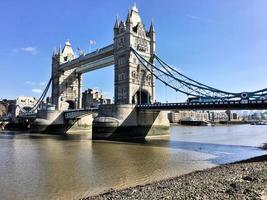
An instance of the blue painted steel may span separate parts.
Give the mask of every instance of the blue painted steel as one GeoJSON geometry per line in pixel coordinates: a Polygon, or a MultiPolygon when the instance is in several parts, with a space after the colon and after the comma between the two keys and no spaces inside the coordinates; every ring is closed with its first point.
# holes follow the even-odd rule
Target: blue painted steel
{"type": "Polygon", "coordinates": [[[154,58],[160,66],[159,67],[144,58],[138,51],[131,47],[131,51],[132,51],[139,61],[146,69],[148,71],[157,79],[163,83],[168,87],[169,87],[177,92],[180,92],[189,96],[188,98],[193,97],[195,102],[215,102],[235,100],[267,100],[267,88],[259,90],[252,92],[241,92],[235,93],[221,90],[204,84],[194,80],[186,76],[178,71],[173,67],[169,65],[161,59],[156,55],[154,53],[154,58]]]}

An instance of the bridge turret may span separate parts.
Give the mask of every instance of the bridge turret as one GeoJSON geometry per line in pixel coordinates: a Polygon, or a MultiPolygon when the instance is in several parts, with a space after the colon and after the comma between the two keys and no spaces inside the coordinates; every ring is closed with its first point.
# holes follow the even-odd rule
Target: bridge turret
{"type": "Polygon", "coordinates": [[[154,22],[152,19],[149,31],[149,36],[151,40],[150,41],[150,51],[152,55],[153,55],[156,49],[155,50],[156,35],[154,26],[154,22]]]}
{"type": "Polygon", "coordinates": [[[128,14],[129,14],[130,19],[129,19],[132,23],[134,28],[138,23],[142,22],[141,18],[139,14],[138,8],[137,7],[135,3],[134,5],[131,10],[130,10],[128,14]]]}
{"type": "Polygon", "coordinates": [[[62,63],[67,62],[72,60],[76,57],[75,56],[74,52],[71,46],[71,44],[69,40],[68,39],[65,43],[65,45],[63,49],[62,50],[61,56],[63,59],[62,61],[64,62],[62,63]]]}
{"type": "Polygon", "coordinates": [[[131,15],[131,11],[129,8],[127,17],[126,22],[126,30],[127,32],[131,32],[131,31],[133,27],[133,23],[131,15]]]}
{"type": "Polygon", "coordinates": [[[154,40],[155,36],[154,29],[150,32],[146,30],[144,25],[139,14],[138,8],[135,5],[129,10],[125,24],[121,21],[119,25],[119,30],[117,35],[114,31],[114,49],[115,71],[115,93],[115,104],[127,104],[146,103],[150,103],[154,101],[154,80],[152,75],[138,60],[132,51],[130,47],[142,52],[143,57],[149,61],[153,61],[152,55],[155,50],[155,42],[154,40]]]}
{"type": "Polygon", "coordinates": [[[81,74],[78,74],[75,72],[76,68],[64,71],[59,70],[59,69],[61,65],[74,59],[75,55],[73,50],[69,41],[67,41],[64,46],[62,50],[60,46],[58,53],[54,52],[52,58],[52,76],[51,74],[52,80],[52,103],[55,104],[57,109],[63,109],[62,104],[63,106],[64,102],[68,102],[69,104],[69,108],[80,108],[81,106],[81,89],[82,85],[81,84],[82,78],[81,74]]]}

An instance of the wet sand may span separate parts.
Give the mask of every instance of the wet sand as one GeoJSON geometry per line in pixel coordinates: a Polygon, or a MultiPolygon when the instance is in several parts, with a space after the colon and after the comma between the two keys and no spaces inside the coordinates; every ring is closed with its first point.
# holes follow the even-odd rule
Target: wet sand
{"type": "Polygon", "coordinates": [[[84,200],[99,199],[167,199],[231,199],[235,200],[252,199],[267,200],[267,154],[265,155],[234,163],[227,164],[205,170],[199,171],[173,178],[152,183],[120,190],[110,190],[96,196],[84,198],[84,200]]]}

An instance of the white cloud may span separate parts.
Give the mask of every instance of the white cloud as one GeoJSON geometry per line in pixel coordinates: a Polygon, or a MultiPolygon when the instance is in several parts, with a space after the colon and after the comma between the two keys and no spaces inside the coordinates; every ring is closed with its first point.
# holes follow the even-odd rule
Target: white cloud
{"type": "Polygon", "coordinates": [[[42,91],[42,89],[32,89],[32,92],[35,93],[41,93],[42,91]]]}
{"type": "Polygon", "coordinates": [[[45,86],[46,84],[46,82],[36,82],[30,81],[26,81],[25,80],[24,85],[31,86],[45,86]]]}
{"type": "Polygon", "coordinates": [[[193,15],[188,15],[190,14],[186,15],[186,17],[191,19],[192,20],[200,20],[200,17],[193,15]]]}
{"type": "Polygon", "coordinates": [[[45,86],[46,84],[46,82],[39,82],[40,87],[41,86],[45,86]]]}
{"type": "Polygon", "coordinates": [[[28,53],[33,55],[37,54],[37,48],[35,47],[29,46],[27,47],[18,48],[14,48],[11,50],[15,53],[23,52],[28,53]]]}
{"type": "Polygon", "coordinates": [[[32,54],[33,55],[35,55],[37,52],[37,48],[35,47],[30,46],[28,47],[24,47],[20,48],[21,51],[32,54]]]}
{"type": "Polygon", "coordinates": [[[186,17],[187,18],[193,21],[198,21],[202,23],[208,22],[206,23],[211,23],[215,22],[213,19],[205,18],[202,17],[204,16],[200,17],[195,15],[187,14],[186,17]]]}
{"type": "Polygon", "coordinates": [[[28,85],[32,86],[35,85],[35,82],[30,81],[26,81],[25,80],[24,85],[28,85]]]}

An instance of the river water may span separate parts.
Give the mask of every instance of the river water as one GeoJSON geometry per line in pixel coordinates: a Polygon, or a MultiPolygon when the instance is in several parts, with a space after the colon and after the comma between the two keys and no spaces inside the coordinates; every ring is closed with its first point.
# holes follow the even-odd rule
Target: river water
{"type": "Polygon", "coordinates": [[[116,142],[94,141],[88,140],[86,135],[57,136],[38,134],[20,134],[12,132],[0,132],[0,199],[10,199],[14,200],[19,199],[76,199],[101,192],[113,188],[117,189],[158,180],[179,175],[229,162],[240,160],[264,154],[267,152],[256,148],[264,142],[267,142],[267,126],[235,125],[233,126],[201,127],[175,126],[171,127],[169,138],[160,138],[151,140],[134,142],[116,142]]]}

